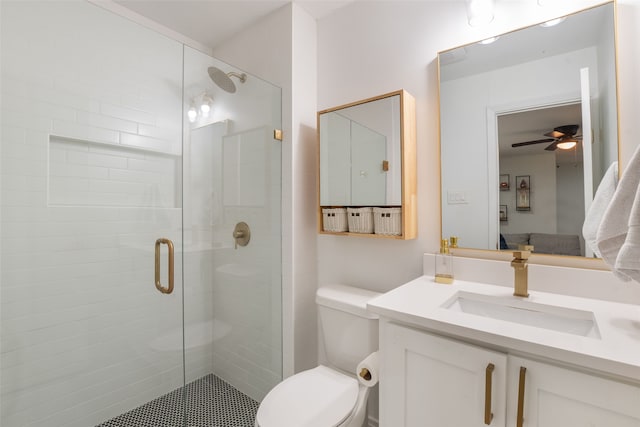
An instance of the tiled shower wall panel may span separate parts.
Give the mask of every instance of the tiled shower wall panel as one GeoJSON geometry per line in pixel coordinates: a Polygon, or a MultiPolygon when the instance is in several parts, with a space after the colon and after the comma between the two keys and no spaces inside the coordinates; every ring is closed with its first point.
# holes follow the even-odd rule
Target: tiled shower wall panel
{"type": "Polygon", "coordinates": [[[180,255],[176,257],[177,292],[162,296],[153,285],[153,245],[157,237],[169,237],[181,248],[179,228],[181,223],[179,170],[162,177],[163,189],[134,188],[146,173],[166,169],[166,161],[178,166],[181,153],[181,119],[182,45],[84,2],[1,2],[2,83],[0,148],[2,181],[1,242],[1,420],[2,426],[92,426],[182,385],[182,353],[173,341],[181,341],[180,255]],[[90,179],[114,197],[87,198],[99,189],[84,187],[90,179]],[[60,150],[63,144],[76,144],[81,150],[60,150]],[[60,176],[71,179],[59,186],[60,176]],[[98,183],[94,173],[105,179],[98,183]]]}
{"type": "Polygon", "coordinates": [[[280,145],[270,137],[270,132],[263,127],[223,137],[223,164],[224,220],[221,229],[227,224],[232,227],[236,222],[243,221],[251,226],[251,240],[247,246],[218,252],[218,256],[214,258],[213,303],[216,320],[231,326],[230,331],[214,347],[214,372],[257,401],[261,401],[269,390],[282,379],[281,299],[280,202],[280,145]]]}

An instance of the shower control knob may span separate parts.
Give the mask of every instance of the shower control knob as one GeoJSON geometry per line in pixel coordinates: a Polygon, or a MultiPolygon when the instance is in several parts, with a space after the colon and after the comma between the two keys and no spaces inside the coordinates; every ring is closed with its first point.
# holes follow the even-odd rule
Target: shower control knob
{"type": "Polygon", "coordinates": [[[235,249],[237,249],[239,245],[244,247],[249,243],[251,235],[250,229],[247,223],[243,222],[240,222],[236,224],[232,234],[235,242],[235,249]]]}

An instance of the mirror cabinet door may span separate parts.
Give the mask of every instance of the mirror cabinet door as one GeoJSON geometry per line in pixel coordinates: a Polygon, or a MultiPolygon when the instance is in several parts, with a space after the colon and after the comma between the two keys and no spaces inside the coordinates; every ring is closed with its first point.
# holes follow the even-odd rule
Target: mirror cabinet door
{"type": "Polygon", "coordinates": [[[319,152],[319,233],[348,234],[348,230],[339,232],[323,224],[322,208],[370,208],[381,209],[396,209],[398,220],[397,232],[374,230],[364,234],[404,239],[415,238],[416,221],[415,202],[415,101],[411,95],[402,90],[318,112],[319,152]]]}

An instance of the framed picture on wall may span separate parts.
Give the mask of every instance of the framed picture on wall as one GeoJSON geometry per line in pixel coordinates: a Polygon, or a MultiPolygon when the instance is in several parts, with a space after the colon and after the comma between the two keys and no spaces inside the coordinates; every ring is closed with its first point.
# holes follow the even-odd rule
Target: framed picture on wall
{"type": "Polygon", "coordinates": [[[500,191],[508,191],[510,188],[510,175],[508,174],[501,174],[500,177],[499,181],[499,185],[500,191]]]}
{"type": "Polygon", "coordinates": [[[515,184],[516,186],[516,211],[528,211],[531,209],[530,200],[530,175],[524,176],[516,176],[515,184]]]}
{"type": "Polygon", "coordinates": [[[508,221],[508,214],[507,205],[500,205],[499,215],[500,221],[508,221]]]}

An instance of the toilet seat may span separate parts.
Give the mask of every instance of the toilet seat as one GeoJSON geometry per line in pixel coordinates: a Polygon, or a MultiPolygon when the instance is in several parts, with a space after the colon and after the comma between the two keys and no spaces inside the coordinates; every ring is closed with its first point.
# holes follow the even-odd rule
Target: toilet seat
{"type": "Polygon", "coordinates": [[[321,365],[315,368],[299,373],[288,378],[272,389],[263,400],[259,407],[256,417],[257,426],[264,427],[329,427],[338,426],[352,414],[358,400],[359,385],[356,379],[321,365]]]}

